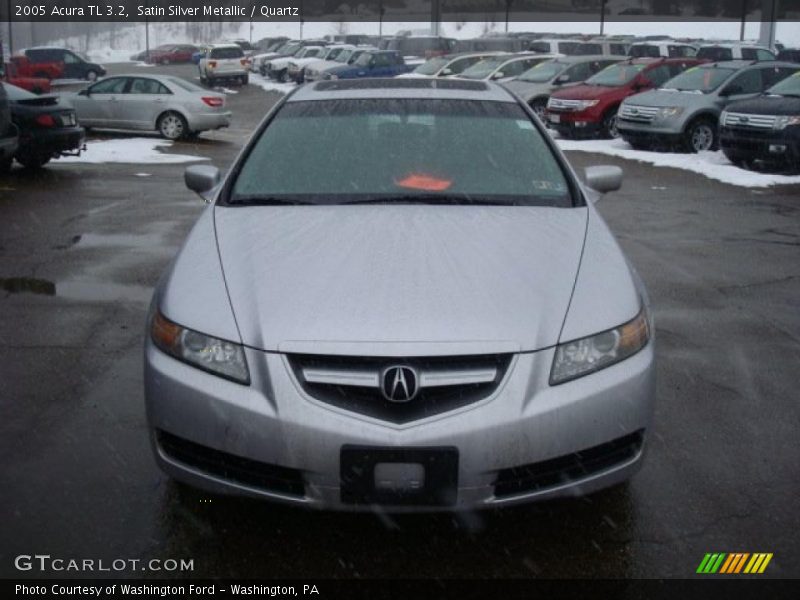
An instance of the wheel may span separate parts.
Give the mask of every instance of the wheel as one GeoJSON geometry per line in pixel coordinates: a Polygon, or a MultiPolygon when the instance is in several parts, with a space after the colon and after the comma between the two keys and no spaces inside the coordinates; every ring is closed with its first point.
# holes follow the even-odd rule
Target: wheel
{"type": "Polygon", "coordinates": [[[248,84],[249,80],[249,76],[248,75],[244,75],[240,77],[240,82],[243,86],[248,84]]]}
{"type": "Polygon", "coordinates": [[[165,112],[158,120],[157,128],[162,137],[171,140],[177,140],[183,137],[188,131],[188,126],[184,117],[176,112],[165,112]]]}
{"type": "Polygon", "coordinates": [[[288,78],[287,71],[284,69],[277,74],[276,80],[281,83],[285,83],[288,82],[288,78]]]}
{"type": "Polygon", "coordinates": [[[97,72],[93,70],[89,70],[86,75],[86,79],[91,82],[92,82],[96,81],[98,77],[98,73],[97,72]]]}
{"type": "Polygon", "coordinates": [[[694,153],[713,150],[717,148],[718,140],[716,125],[708,119],[701,118],[696,120],[689,124],[684,135],[684,144],[687,150],[694,153]]]}
{"type": "Polygon", "coordinates": [[[547,101],[543,99],[537,99],[532,101],[530,105],[533,110],[542,122],[546,122],[545,119],[546,105],[547,101]]]}
{"type": "Polygon", "coordinates": [[[51,157],[48,155],[39,155],[22,153],[15,156],[16,160],[24,167],[27,169],[36,169],[40,168],[50,161],[51,157]]]}
{"type": "Polygon", "coordinates": [[[603,136],[609,139],[617,139],[620,135],[617,126],[617,109],[615,108],[609,111],[605,116],[603,122],[603,136]]]}

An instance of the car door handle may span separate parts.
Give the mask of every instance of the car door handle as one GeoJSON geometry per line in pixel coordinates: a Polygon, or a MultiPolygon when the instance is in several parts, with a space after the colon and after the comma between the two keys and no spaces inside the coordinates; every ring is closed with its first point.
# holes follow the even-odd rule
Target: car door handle
{"type": "Polygon", "coordinates": [[[112,96],[109,100],[112,102],[118,102],[118,99],[116,97],[112,96]]]}
{"type": "Polygon", "coordinates": [[[154,100],[157,103],[162,104],[166,101],[164,99],[158,98],[154,100]]]}

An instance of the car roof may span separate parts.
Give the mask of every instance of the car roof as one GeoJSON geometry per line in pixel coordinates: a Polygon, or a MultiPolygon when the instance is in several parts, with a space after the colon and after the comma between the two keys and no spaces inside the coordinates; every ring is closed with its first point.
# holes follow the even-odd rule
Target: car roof
{"type": "Polygon", "coordinates": [[[617,55],[573,55],[569,56],[557,57],[558,63],[574,63],[591,62],[601,60],[608,60],[612,61],[616,60],[621,62],[627,59],[627,56],[617,55]]]}
{"type": "Polygon", "coordinates": [[[222,48],[234,48],[241,49],[241,48],[238,44],[232,43],[217,43],[213,44],[209,44],[208,47],[213,49],[222,48]]]}
{"type": "Polygon", "coordinates": [[[734,60],[728,61],[720,61],[708,63],[703,63],[696,66],[699,68],[714,68],[721,67],[725,68],[742,69],[749,67],[759,68],[772,67],[781,67],[796,68],[800,69],[800,65],[796,63],[777,61],[734,60]]]}
{"type": "Polygon", "coordinates": [[[513,95],[501,86],[488,82],[453,79],[423,79],[370,78],[364,79],[320,81],[297,88],[295,92],[288,96],[286,102],[295,102],[344,99],[369,99],[410,98],[456,100],[472,100],[517,103],[513,95]]]}

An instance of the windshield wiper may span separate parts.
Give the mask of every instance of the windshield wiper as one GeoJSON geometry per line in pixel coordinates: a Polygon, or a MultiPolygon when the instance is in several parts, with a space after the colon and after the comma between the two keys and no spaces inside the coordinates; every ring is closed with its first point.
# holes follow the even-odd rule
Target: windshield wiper
{"type": "Polygon", "coordinates": [[[351,205],[376,204],[418,204],[441,205],[475,205],[498,206],[516,206],[516,201],[506,200],[508,201],[485,198],[472,198],[467,196],[434,194],[426,195],[414,194],[416,195],[407,195],[387,196],[353,200],[342,202],[342,204],[351,205]]]}
{"type": "Polygon", "coordinates": [[[296,199],[267,196],[252,195],[250,196],[240,196],[229,199],[227,204],[234,205],[262,206],[299,205],[312,205],[313,203],[308,201],[296,199]]]}

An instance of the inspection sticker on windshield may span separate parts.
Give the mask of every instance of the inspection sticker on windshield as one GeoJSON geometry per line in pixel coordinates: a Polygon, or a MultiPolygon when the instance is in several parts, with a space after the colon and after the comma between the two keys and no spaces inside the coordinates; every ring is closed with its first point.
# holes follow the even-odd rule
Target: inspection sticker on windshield
{"type": "Polygon", "coordinates": [[[520,129],[526,130],[533,130],[534,126],[532,122],[528,120],[521,120],[521,119],[516,121],[517,124],[520,129]]]}

